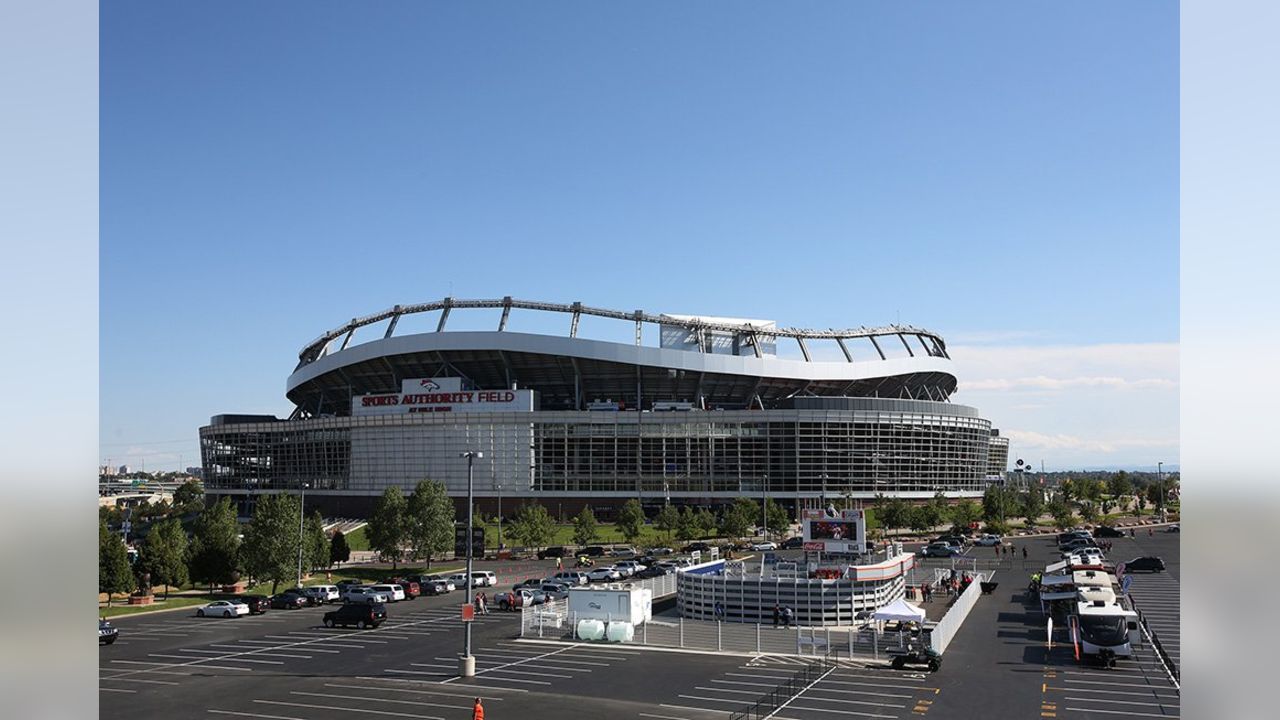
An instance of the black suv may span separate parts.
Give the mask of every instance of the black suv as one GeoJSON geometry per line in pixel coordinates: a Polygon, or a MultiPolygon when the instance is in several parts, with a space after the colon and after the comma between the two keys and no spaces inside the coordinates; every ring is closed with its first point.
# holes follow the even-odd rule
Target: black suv
{"type": "Polygon", "coordinates": [[[557,558],[563,558],[567,556],[566,548],[562,546],[558,546],[554,547],[549,547],[538,552],[536,556],[540,559],[557,558]]]}
{"type": "Polygon", "coordinates": [[[1160,557],[1147,556],[1133,559],[1124,563],[1124,570],[1126,573],[1131,572],[1162,572],[1166,569],[1164,561],[1160,557]]]}
{"type": "Polygon", "coordinates": [[[780,548],[783,549],[799,549],[803,547],[804,543],[804,539],[800,536],[788,538],[781,543],[780,548]]]}
{"type": "Polygon", "coordinates": [[[387,618],[385,607],[382,603],[360,604],[353,603],[340,606],[335,610],[325,613],[322,621],[325,626],[331,628],[337,626],[347,627],[351,625],[356,625],[362,629],[375,628],[387,618]]]}
{"type": "Polygon", "coordinates": [[[600,546],[589,546],[582,550],[581,554],[588,557],[603,557],[606,553],[604,547],[600,546]]]}
{"type": "Polygon", "coordinates": [[[266,613],[270,606],[270,601],[268,597],[255,595],[253,596],[239,596],[233,599],[245,605],[249,608],[251,614],[262,614],[266,613]]]}
{"type": "Polygon", "coordinates": [[[1094,532],[1094,536],[1102,538],[1119,538],[1127,536],[1123,531],[1107,526],[1098,526],[1094,532]]]}
{"type": "Polygon", "coordinates": [[[681,551],[687,553],[696,551],[703,552],[707,552],[711,549],[711,545],[706,542],[694,542],[683,547],[681,551]]]}

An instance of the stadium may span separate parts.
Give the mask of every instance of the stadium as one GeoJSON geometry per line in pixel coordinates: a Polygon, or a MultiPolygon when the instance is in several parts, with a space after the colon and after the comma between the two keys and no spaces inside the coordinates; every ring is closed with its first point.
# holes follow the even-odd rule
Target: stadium
{"type": "Polygon", "coordinates": [[[468,472],[464,450],[484,453],[474,464],[476,502],[485,513],[535,499],[563,518],[590,504],[603,518],[631,497],[652,508],[664,503],[718,507],[742,496],[771,498],[798,513],[838,498],[867,499],[881,493],[909,498],[977,496],[1006,470],[1009,443],[974,408],[950,402],[958,384],[945,343],[935,332],[904,325],[836,330],[780,329],[774,321],[659,314],[506,299],[453,300],[402,306],[352,320],[305,345],[285,388],[294,409],[288,418],[224,413],[199,430],[206,491],[213,498],[230,495],[246,514],[258,493],[307,491],[307,503],[330,516],[363,517],[388,485],[411,489],[421,479],[443,481],[454,498],[465,498],[468,472]],[[539,332],[514,331],[518,317],[530,321],[539,332]],[[586,338],[588,325],[599,330],[600,339],[586,338]]]}

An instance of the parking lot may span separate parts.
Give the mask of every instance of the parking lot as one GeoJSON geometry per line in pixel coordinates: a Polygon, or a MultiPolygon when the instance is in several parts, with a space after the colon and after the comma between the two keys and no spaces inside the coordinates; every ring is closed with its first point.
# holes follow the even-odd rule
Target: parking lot
{"type": "MultiPolygon", "coordinates": [[[[462,648],[461,592],[387,605],[389,620],[377,629],[326,629],[320,621],[325,608],[309,608],[234,619],[197,619],[188,610],[118,620],[121,639],[100,651],[101,716],[119,718],[160,715],[322,720],[352,717],[423,718],[469,718],[473,698],[484,697],[490,717],[561,720],[569,713],[662,720],[714,720],[744,708],[800,669],[800,658],[737,653],[687,652],[629,646],[519,640],[519,614],[496,611],[476,619],[472,634],[478,675],[465,680],[457,675],[457,657],[462,648]]],[[[1046,649],[1044,619],[1025,593],[1029,573],[1055,557],[1051,538],[1025,540],[1031,554],[1024,570],[1020,555],[996,572],[997,592],[981,598],[949,648],[939,673],[895,671],[880,663],[844,662],[818,679],[773,716],[782,720],[926,717],[1140,718],[1178,716],[1179,697],[1148,646],[1112,671],[1076,664],[1064,631],[1055,632],[1055,648],[1046,649]]],[[[1153,553],[1166,559],[1168,573],[1135,575],[1131,593],[1172,656],[1178,657],[1178,535],[1156,534],[1114,540],[1113,560],[1153,553]]],[[[498,571],[501,591],[520,579],[552,573],[554,561],[477,567],[498,571]]]]}

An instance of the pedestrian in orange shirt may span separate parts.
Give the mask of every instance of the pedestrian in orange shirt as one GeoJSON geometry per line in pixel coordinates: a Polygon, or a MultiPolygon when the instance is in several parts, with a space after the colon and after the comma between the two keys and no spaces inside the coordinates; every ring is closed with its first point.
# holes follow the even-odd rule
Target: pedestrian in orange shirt
{"type": "Polygon", "coordinates": [[[484,709],[480,698],[476,697],[473,709],[473,716],[472,720],[484,720],[484,709]]]}

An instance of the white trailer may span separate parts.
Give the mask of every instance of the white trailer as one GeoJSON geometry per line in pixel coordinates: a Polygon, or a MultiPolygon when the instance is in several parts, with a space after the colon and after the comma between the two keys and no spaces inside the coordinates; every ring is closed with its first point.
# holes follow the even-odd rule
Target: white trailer
{"type": "Polygon", "coordinates": [[[568,610],[570,618],[576,621],[586,619],[637,624],[650,620],[652,616],[652,591],[647,588],[630,587],[620,588],[582,587],[570,589],[568,593],[568,610]]]}

